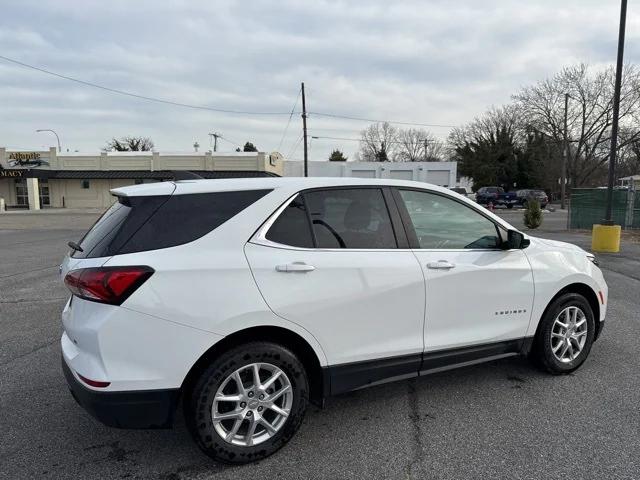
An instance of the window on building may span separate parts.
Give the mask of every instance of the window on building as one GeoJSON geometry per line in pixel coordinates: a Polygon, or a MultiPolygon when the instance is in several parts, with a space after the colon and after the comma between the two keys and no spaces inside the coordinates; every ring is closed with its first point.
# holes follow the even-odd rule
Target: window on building
{"type": "Polygon", "coordinates": [[[50,206],[50,196],[48,179],[40,179],[38,183],[39,187],[39,191],[40,205],[43,206],[50,206]]]}
{"type": "Polygon", "coordinates": [[[88,180],[82,180],[81,183],[81,188],[84,189],[89,189],[90,187],[90,181],[88,180]]]}
{"type": "Polygon", "coordinates": [[[26,179],[22,178],[17,178],[19,179],[15,179],[16,197],[16,205],[21,206],[28,206],[28,192],[27,188],[26,179]]]}

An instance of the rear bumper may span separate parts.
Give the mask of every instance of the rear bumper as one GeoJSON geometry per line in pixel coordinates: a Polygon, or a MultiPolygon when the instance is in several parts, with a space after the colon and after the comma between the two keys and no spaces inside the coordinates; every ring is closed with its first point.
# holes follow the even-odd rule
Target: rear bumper
{"type": "Polygon", "coordinates": [[[107,392],[100,392],[89,389],[82,384],[71,371],[63,357],[62,360],[62,368],[72,395],[78,403],[91,415],[105,425],[118,428],[143,429],[154,429],[171,427],[179,396],[179,389],[139,391],[107,392]]]}

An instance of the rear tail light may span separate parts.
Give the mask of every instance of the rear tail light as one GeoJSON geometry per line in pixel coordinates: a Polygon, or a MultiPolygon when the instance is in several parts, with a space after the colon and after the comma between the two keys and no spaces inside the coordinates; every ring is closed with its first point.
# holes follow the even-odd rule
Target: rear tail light
{"type": "Polygon", "coordinates": [[[66,274],[64,281],[71,293],[82,299],[114,305],[120,305],[155,272],[149,266],[119,266],[117,267],[98,267],[73,270],[66,274]]]}

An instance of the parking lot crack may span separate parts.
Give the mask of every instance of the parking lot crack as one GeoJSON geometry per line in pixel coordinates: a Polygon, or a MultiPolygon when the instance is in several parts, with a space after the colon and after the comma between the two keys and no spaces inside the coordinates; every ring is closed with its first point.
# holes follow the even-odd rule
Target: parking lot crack
{"type": "Polygon", "coordinates": [[[415,470],[422,471],[423,446],[422,437],[422,431],[420,421],[421,416],[420,413],[418,393],[417,392],[416,379],[412,379],[407,382],[408,390],[408,395],[409,417],[411,424],[411,436],[412,442],[413,458],[408,464],[405,469],[405,478],[423,478],[425,475],[413,473],[415,470]]]}

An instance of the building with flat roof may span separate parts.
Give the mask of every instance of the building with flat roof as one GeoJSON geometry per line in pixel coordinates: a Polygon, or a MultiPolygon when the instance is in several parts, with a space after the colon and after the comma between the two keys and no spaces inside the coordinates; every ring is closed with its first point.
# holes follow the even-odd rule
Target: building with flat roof
{"type": "Polygon", "coordinates": [[[174,179],[175,171],[187,170],[206,178],[225,178],[271,176],[282,176],[284,172],[284,160],[280,153],[248,152],[219,153],[215,152],[164,153],[158,152],[103,152],[96,154],[74,153],[60,153],[53,147],[46,151],[10,151],[0,146],[0,195],[7,208],[20,208],[39,209],[44,207],[73,208],[107,208],[113,201],[109,189],[136,184],[174,179]]]}

